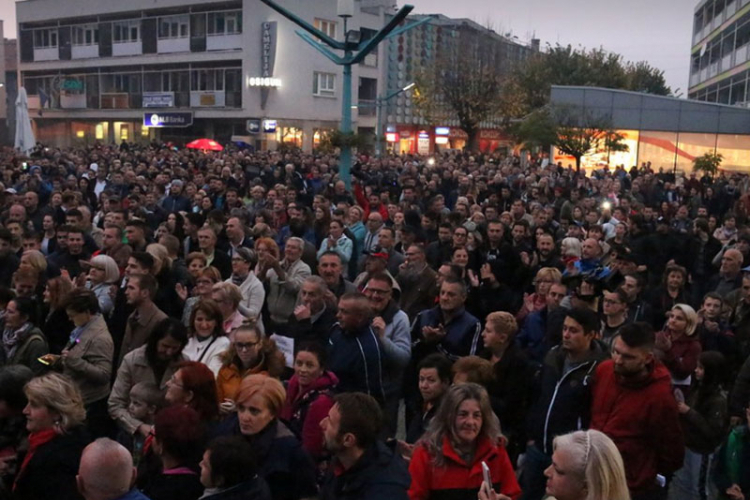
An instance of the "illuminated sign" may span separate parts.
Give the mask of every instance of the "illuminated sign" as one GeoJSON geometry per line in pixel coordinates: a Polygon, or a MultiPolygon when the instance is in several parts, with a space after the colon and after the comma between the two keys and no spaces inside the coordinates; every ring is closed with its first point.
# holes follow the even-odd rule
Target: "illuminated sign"
{"type": "Polygon", "coordinates": [[[276,88],[281,87],[282,83],[281,78],[263,77],[249,77],[246,79],[248,87],[261,87],[276,88]]]}
{"type": "Polygon", "coordinates": [[[429,139],[429,134],[425,131],[420,131],[418,135],[418,138],[421,139],[429,139]]]}
{"type": "Polygon", "coordinates": [[[445,145],[449,143],[449,138],[447,137],[440,137],[440,136],[435,138],[435,144],[440,145],[445,145]]]}
{"type": "Polygon", "coordinates": [[[149,128],[166,128],[171,127],[182,128],[191,126],[193,122],[193,113],[189,112],[171,112],[167,113],[144,113],[143,118],[143,126],[149,128]]]}
{"type": "Polygon", "coordinates": [[[277,128],[277,121],[275,120],[263,120],[263,132],[266,133],[275,133],[277,128]]]}
{"type": "Polygon", "coordinates": [[[386,141],[389,142],[393,143],[398,141],[398,134],[396,133],[388,132],[390,133],[386,133],[386,141]]]}
{"type": "Polygon", "coordinates": [[[261,121],[257,119],[248,119],[246,122],[246,129],[248,133],[252,134],[256,134],[260,133],[261,127],[261,121]]]}
{"type": "Polygon", "coordinates": [[[450,128],[448,127],[436,127],[435,130],[435,134],[439,136],[446,136],[450,135],[450,128]]]}

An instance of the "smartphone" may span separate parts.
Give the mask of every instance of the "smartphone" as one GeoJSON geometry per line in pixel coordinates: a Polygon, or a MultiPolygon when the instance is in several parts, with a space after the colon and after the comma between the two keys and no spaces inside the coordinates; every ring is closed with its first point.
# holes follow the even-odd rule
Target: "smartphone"
{"type": "Polygon", "coordinates": [[[490,489],[492,489],[492,482],[489,468],[486,463],[487,462],[482,461],[483,481],[487,484],[490,489]]]}

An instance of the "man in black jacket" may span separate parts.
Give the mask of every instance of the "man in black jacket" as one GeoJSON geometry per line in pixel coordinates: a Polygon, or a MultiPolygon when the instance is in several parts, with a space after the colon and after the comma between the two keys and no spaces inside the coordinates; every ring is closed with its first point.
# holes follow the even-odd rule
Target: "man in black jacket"
{"type": "Polygon", "coordinates": [[[328,289],[324,280],[318,276],[310,276],[302,283],[299,294],[299,303],[290,316],[287,324],[284,328],[283,334],[300,342],[309,341],[315,341],[323,344],[327,343],[332,328],[336,321],[336,307],[326,299],[328,289]]]}
{"type": "Polygon", "coordinates": [[[410,476],[405,462],[394,449],[377,440],[381,429],[382,415],[377,402],[370,396],[359,393],[345,393],[337,396],[335,402],[328,415],[321,423],[323,430],[325,447],[333,457],[321,491],[320,500],[348,500],[371,499],[408,500],[407,492],[410,484],[410,476]]]}

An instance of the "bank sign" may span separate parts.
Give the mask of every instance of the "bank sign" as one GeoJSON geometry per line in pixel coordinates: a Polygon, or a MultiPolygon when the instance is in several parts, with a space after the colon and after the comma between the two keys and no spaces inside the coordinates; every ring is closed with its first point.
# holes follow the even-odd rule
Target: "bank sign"
{"type": "Polygon", "coordinates": [[[191,126],[193,122],[193,112],[175,112],[157,113],[153,113],[144,113],[143,126],[149,128],[183,128],[191,126]]]}

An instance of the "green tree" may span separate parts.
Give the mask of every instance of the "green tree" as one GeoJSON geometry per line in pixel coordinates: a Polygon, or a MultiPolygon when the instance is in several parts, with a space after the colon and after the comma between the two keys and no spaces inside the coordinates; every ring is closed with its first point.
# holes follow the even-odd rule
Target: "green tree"
{"type": "Polygon", "coordinates": [[[702,172],[712,177],[716,175],[723,160],[723,155],[718,153],[708,152],[701,156],[695,158],[693,164],[693,170],[697,172],[702,172]]]}

